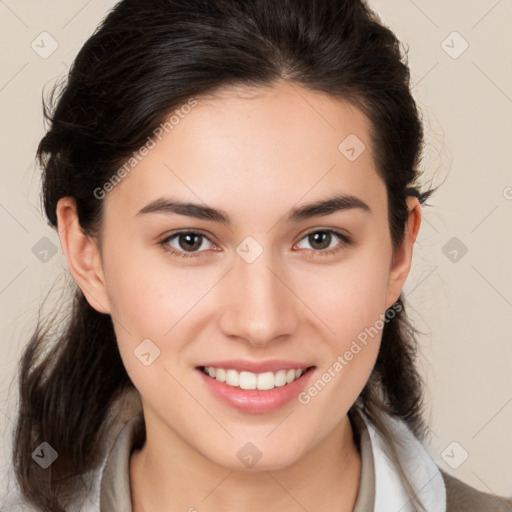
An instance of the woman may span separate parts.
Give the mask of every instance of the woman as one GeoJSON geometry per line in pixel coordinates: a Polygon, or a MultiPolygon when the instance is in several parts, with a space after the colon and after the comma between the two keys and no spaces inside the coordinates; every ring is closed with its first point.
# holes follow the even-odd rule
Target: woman
{"type": "Polygon", "coordinates": [[[414,328],[407,322],[401,290],[409,272],[423,204],[433,190],[420,191],[418,170],[423,133],[397,39],[363,3],[356,1],[136,1],[121,1],[80,51],[49,118],[52,126],[39,145],[45,212],[56,229],[77,289],[71,315],[53,344],[49,323],[33,335],[20,364],[20,408],[16,431],[14,465],[23,498],[37,510],[166,511],[222,510],[401,511],[509,510],[510,501],[476,491],[437,468],[422,444],[427,427],[422,416],[422,383],[415,368],[414,328]]]}

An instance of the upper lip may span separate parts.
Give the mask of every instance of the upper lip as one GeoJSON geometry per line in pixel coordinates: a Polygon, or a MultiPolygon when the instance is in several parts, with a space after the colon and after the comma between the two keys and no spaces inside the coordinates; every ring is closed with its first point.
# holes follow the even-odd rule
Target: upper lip
{"type": "Polygon", "coordinates": [[[301,369],[305,370],[313,365],[296,361],[286,360],[276,360],[278,359],[263,361],[253,361],[238,359],[234,360],[229,360],[213,361],[207,362],[202,365],[204,367],[210,367],[226,369],[233,369],[239,371],[246,371],[254,373],[262,373],[264,372],[293,369],[301,369]]]}

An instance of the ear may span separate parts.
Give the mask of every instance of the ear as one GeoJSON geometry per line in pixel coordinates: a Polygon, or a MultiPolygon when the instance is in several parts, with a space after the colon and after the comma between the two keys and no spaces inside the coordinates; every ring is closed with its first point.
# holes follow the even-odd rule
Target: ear
{"type": "Polygon", "coordinates": [[[111,313],[105,284],[100,251],[96,240],[85,234],[79,222],[75,200],[71,197],[65,197],[58,200],[56,211],[59,236],[62,248],[66,258],[69,269],[75,281],[82,291],[90,305],[100,313],[111,313]]]}
{"type": "Polygon", "coordinates": [[[393,256],[388,279],[388,290],[386,304],[386,308],[388,308],[397,301],[399,297],[411,267],[413,248],[421,223],[421,205],[416,197],[411,196],[406,199],[409,213],[405,229],[403,242],[395,251],[393,256]]]}

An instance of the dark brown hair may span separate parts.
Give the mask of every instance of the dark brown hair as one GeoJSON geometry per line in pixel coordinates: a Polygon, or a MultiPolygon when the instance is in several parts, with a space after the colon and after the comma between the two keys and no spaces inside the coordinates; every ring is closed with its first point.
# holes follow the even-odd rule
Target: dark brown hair
{"type": "MultiPolygon", "coordinates": [[[[90,237],[100,233],[103,201],[94,194],[147,139],[175,108],[187,103],[188,98],[211,94],[227,86],[270,86],[280,79],[345,100],[360,109],[371,121],[371,145],[378,172],[386,182],[390,233],[394,249],[402,242],[408,213],[405,197],[414,193],[423,203],[433,191],[420,192],[418,167],[423,143],[422,123],[409,86],[409,70],[399,41],[362,0],[124,0],[117,4],[79,51],[65,82],[55,87],[43,108],[50,127],[37,148],[37,159],[43,171],[43,205],[50,224],[57,228],[56,205],[59,199],[68,195],[75,199],[81,228],[90,237]]],[[[64,512],[83,493],[81,476],[97,467],[109,412],[116,398],[133,386],[120,359],[111,317],[93,310],[78,287],[67,319],[56,326],[53,317],[38,325],[19,363],[19,409],[14,436],[14,469],[22,494],[41,511],[64,512]],[[47,471],[32,461],[31,452],[44,440],[58,451],[58,458],[47,471]]],[[[372,374],[349,414],[359,406],[389,441],[391,451],[396,441],[381,418],[383,413],[404,421],[419,439],[424,439],[426,427],[422,415],[423,384],[415,367],[417,343],[400,296],[400,307],[384,327],[380,351],[372,374]]]]}

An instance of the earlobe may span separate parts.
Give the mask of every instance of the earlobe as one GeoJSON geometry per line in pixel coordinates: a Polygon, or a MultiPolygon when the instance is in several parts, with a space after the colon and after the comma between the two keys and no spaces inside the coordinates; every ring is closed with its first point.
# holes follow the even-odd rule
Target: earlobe
{"type": "Polygon", "coordinates": [[[421,223],[421,206],[417,198],[412,196],[407,198],[407,204],[409,213],[404,233],[404,238],[401,246],[396,249],[393,257],[388,280],[388,292],[386,304],[386,308],[389,308],[399,297],[410,270],[412,261],[413,247],[417,237],[421,223]]]}
{"type": "Polygon", "coordinates": [[[110,310],[103,272],[100,252],[96,240],[85,234],[79,222],[75,201],[71,196],[59,199],[56,210],[59,236],[62,248],[66,258],[69,269],[75,281],[82,291],[90,305],[100,313],[110,314],[110,310]]]}

